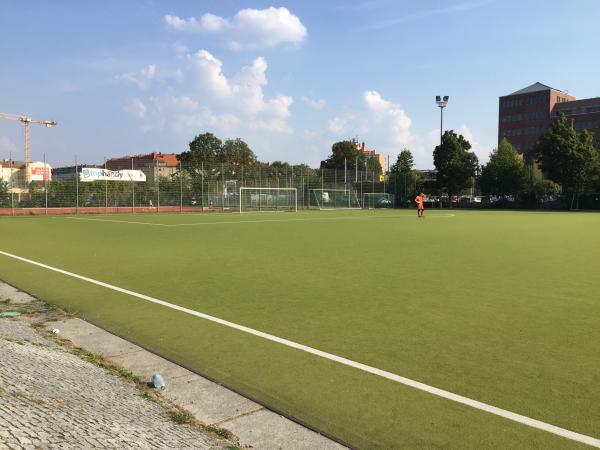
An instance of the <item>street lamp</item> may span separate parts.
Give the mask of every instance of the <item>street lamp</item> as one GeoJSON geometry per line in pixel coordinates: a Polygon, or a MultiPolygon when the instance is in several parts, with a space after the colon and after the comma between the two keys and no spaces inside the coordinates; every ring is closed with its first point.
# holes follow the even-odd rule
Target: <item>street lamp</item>
{"type": "Polygon", "coordinates": [[[447,105],[449,98],[449,96],[443,96],[443,99],[440,95],[436,96],[436,101],[437,105],[440,109],[440,146],[442,145],[443,123],[443,110],[447,105]]]}
{"type": "MultiPolygon", "coordinates": [[[[443,96],[443,99],[440,95],[436,96],[436,103],[437,105],[440,109],[440,151],[441,149],[442,144],[443,128],[443,110],[447,105],[449,98],[449,96],[443,96]]],[[[442,197],[440,192],[440,209],[442,206],[442,197]]]]}

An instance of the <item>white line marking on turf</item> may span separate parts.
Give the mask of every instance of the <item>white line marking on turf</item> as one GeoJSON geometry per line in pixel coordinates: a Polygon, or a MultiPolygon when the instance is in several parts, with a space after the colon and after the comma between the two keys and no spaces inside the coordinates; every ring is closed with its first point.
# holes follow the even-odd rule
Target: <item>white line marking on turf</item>
{"type": "MultiPolygon", "coordinates": [[[[268,223],[291,222],[301,222],[348,220],[372,220],[383,219],[406,218],[412,218],[416,216],[410,215],[377,216],[359,217],[322,217],[282,219],[269,219],[222,221],[169,224],[134,221],[119,220],[95,218],[79,217],[68,216],[62,217],[51,217],[57,219],[62,219],[60,218],[75,220],[92,221],[129,224],[146,225],[168,227],[179,227],[200,226],[213,225],[232,224],[255,223],[268,223]]],[[[436,218],[434,219],[455,217],[455,214],[446,214],[440,215],[428,216],[429,219],[436,218]]]]}
{"type": "Polygon", "coordinates": [[[30,264],[84,281],[150,302],[210,321],[296,349],[394,381],[440,397],[460,403],[513,421],[557,435],[572,440],[600,448],[600,439],[578,433],[475,400],[383,370],[317,349],[292,341],[190,309],[100,281],[51,266],[6,252],[0,250],[0,254],[30,264]]]}
{"type": "Polygon", "coordinates": [[[122,223],[135,224],[148,225],[168,227],[172,225],[157,223],[146,222],[130,221],[117,220],[107,219],[90,218],[80,217],[73,217],[69,216],[63,217],[56,216],[51,218],[58,219],[62,218],[74,220],[93,221],[107,222],[116,223],[122,223]]]}

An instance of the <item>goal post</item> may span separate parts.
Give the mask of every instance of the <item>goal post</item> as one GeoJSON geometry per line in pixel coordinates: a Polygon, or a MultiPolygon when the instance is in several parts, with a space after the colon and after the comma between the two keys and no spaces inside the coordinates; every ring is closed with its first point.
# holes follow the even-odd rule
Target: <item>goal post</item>
{"type": "Polygon", "coordinates": [[[394,195],[387,193],[363,193],[363,209],[388,208],[394,208],[394,195]]]}
{"type": "Polygon", "coordinates": [[[239,209],[240,213],[253,211],[260,212],[272,211],[276,212],[279,211],[283,212],[285,211],[298,212],[297,188],[278,188],[256,187],[241,187],[239,190],[239,209]]]}
{"type": "Polygon", "coordinates": [[[322,210],[345,209],[361,209],[361,207],[356,191],[349,189],[309,189],[309,208],[314,207],[322,210]]]}

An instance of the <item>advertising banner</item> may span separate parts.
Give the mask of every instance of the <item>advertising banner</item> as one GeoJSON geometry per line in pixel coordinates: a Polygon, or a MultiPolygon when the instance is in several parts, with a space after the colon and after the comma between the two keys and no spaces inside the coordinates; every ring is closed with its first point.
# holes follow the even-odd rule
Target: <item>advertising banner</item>
{"type": "Polygon", "coordinates": [[[50,178],[50,168],[48,167],[31,167],[30,172],[31,170],[31,174],[30,181],[42,181],[49,180],[50,178]]]}
{"type": "Polygon", "coordinates": [[[84,182],[101,181],[109,180],[110,181],[146,182],[146,176],[141,170],[125,170],[115,171],[98,168],[92,168],[82,167],[80,175],[80,181],[84,182]]]}

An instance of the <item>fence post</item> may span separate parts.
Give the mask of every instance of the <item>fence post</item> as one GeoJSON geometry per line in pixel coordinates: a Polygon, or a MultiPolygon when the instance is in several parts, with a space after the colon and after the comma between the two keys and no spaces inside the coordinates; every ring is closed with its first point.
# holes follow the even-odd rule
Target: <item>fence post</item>
{"type": "MultiPolygon", "coordinates": [[[[133,177],[133,173],[132,171],[131,177],[132,195],[132,213],[135,213],[135,187],[133,177]]],[[[133,171],[134,165],[133,158],[132,156],[131,161],[131,170],[133,171]]]]}
{"type": "Polygon", "coordinates": [[[225,182],[224,165],[225,164],[221,163],[222,187],[222,212],[224,212],[225,208],[225,182]]]}
{"type": "Polygon", "coordinates": [[[183,204],[183,178],[182,163],[180,160],[180,168],[179,172],[180,184],[180,213],[182,212],[183,204]]]}
{"type": "Polygon", "coordinates": [[[204,166],[202,161],[201,163],[201,206],[203,212],[204,210],[204,166]]]}
{"type": "Polygon", "coordinates": [[[76,214],[78,214],[79,210],[79,195],[78,184],[79,180],[78,165],[77,155],[75,155],[75,174],[76,194],[76,214]]]}
{"type": "Polygon", "coordinates": [[[48,185],[47,181],[48,177],[47,170],[46,162],[46,158],[45,151],[43,155],[44,169],[43,173],[44,181],[45,202],[45,215],[49,214],[48,213],[48,194],[47,196],[48,185]]]}
{"type": "MultiPolygon", "coordinates": [[[[108,178],[105,173],[105,213],[109,212],[108,211],[108,178]]],[[[104,169],[106,172],[107,168],[106,157],[104,157],[104,169]]]]}
{"type": "Polygon", "coordinates": [[[14,201],[13,182],[12,183],[13,176],[13,171],[12,152],[9,152],[9,165],[10,169],[9,182],[9,189],[11,200],[11,214],[13,217],[15,213],[14,208],[14,201]]]}
{"type": "Polygon", "coordinates": [[[363,186],[363,172],[361,168],[360,175],[361,173],[360,186],[360,202],[362,202],[362,206],[364,209],[364,203],[363,186]]]}

